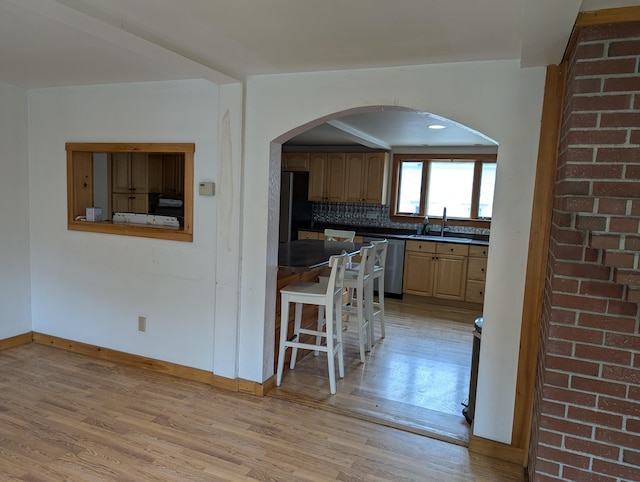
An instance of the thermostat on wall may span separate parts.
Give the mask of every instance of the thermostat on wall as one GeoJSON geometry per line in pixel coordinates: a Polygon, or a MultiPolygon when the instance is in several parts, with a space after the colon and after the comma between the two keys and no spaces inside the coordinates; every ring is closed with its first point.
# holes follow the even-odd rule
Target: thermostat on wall
{"type": "Polygon", "coordinates": [[[215,183],[213,182],[200,182],[199,185],[199,194],[205,196],[214,196],[215,192],[215,183]]]}

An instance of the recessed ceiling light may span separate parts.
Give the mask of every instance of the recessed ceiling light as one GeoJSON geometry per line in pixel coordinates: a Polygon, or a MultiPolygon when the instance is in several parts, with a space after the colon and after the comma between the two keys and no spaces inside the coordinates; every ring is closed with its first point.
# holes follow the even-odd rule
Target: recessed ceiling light
{"type": "Polygon", "coordinates": [[[446,127],[446,126],[438,124],[431,124],[433,125],[429,125],[428,128],[431,129],[438,130],[447,128],[446,127]]]}

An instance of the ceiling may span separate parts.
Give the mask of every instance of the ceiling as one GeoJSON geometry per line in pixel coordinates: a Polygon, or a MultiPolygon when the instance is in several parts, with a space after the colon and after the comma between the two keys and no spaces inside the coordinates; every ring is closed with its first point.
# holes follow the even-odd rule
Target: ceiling
{"type": "MultiPolygon", "coordinates": [[[[27,88],[203,78],[219,84],[244,81],[254,75],[410,65],[451,62],[519,59],[522,67],[549,65],[560,61],[578,11],[638,5],[640,0],[396,0],[392,2],[385,0],[219,0],[0,0],[0,82],[27,88]]],[[[388,145],[430,145],[435,141],[406,134],[429,116],[392,112],[397,121],[408,120],[406,132],[381,133],[380,124],[390,124],[374,117],[340,120],[348,126],[322,126],[328,132],[338,130],[344,138],[351,131],[359,131],[388,145]]],[[[442,142],[451,143],[457,128],[461,137],[456,141],[471,145],[492,143],[481,136],[459,131],[458,126],[452,125],[445,130],[450,138],[442,142]]]]}

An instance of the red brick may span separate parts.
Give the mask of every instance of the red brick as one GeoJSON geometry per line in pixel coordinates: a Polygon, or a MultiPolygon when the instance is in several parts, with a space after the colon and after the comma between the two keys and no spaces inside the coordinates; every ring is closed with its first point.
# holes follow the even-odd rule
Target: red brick
{"type": "Polygon", "coordinates": [[[608,41],[615,39],[635,38],[638,37],[638,30],[640,26],[639,22],[626,22],[624,23],[617,23],[594,25],[588,26],[580,29],[578,34],[578,44],[585,42],[594,42],[599,40],[608,41]]]}
{"type": "MultiPolygon", "coordinates": [[[[609,92],[637,91],[640,90],[640,76],[631,76],[629,77],[622,77],[610,78],[604,79],[604,83],[603,92],[609,92]]],[[[594,91],[585,90],[585,93],[594,91]]]]}
{"type": "Polygon", "coordinates": [[[535,462],[536,472],[539,473],[544,473],[555,476],[560,476],[560,466],[558,463],[540,459],[535,462]]]}
{"type": "Polygon", "coordinates": [[[565,373],[556,372],[551,370],[546,370],[544,376],[545,384],[563,388],[569,388],[569,375],[565,373]]]}
{"type": "Polygon", "coordinates": [[[619,397],[625,397],[627,390],[624,384],[603,381],[599,379],[594,379],[576,376],[571,377],[571,388],[578,390],[586,391],[597,394],[601,394],[619,397]]]}
{"type": "Polygon", "coordinates": [[[549,339],[546,346],[546,353],[551,354],[570,357],[573,353],[573,343],[561,340],[549,339]]]}
{"type": "Polygon", "coordinates": [[[579,261],[583,260],[584,248],[580,246],[566,245],[559,245],[552,249],[556,260],[568,260],[579,261]]]}
{"type": "Polygon", "coordinates": [[[596,249],[620,249],[620,236],[611,234],[599,234],[589,233],[589,246],[596,249]]]}
{"type": "Polygon", "coordinates": [[[556,228],[552,230],[551,237],[558,243],[565,244],[584,245],[584,232],[578,231],[571,229],[558,229],[556,228]]]}
{"type": "Polygon", "coordinates": [[[593,162],[594,158],[594,148],[582,147],[573,147],[567,149],[564,153],[562,157],[565,157],[566,162],[593,162]]]}
{"type": "MultiPolygon", "coordinates": [[[[594,181],[592,192],[594,196],[603,196],[626,197],[634,197],[638,195],[638,187],[637,183],[630,181],[607,182],[605,181],[594,181]]],[[[637,227],[637,220],[636,225],[637,227]]]]}
{"type": "Polygon", "coordinates": [[[596,156],[596,162],[628,163],[640,163],[640,150],[636,147],[619,147],[615,148],[609,147],[604,148],[598,148],[596,156]]]}
{"type": "Polygon", "coordinates": [[[607,217],[600,216],[586,215],[581,214],[577,216],[576,224],[576,228],[586,231],[606,231],[607,217]]]}
{"type": "Polygon", "coordinates": [[[625,110],[630,108],[632,96],[630,95],[614,95],[586,96],[580,96],[574,97],[573,108],[574,106],[574,111],[596,111],[625,110]]]}
{"type": "Polygon", "coordinates": [[[590,195],[590,183],[587,181],[566,181],[562,180],[556,183],[556,196],[573,195],[590,195]]]}
{"type": "Polygon", "coordinates": [[[564,464],[573,466],[579,468],[587,469],[589,466],[590,458],[585,456],[571,453],[558,449],[542,446],[538,446],[538,457],[545,459],[561,461],[564,464]]]}
{"type": "MultiPolygon", "coordinates": [[[[621,432],[605,428],[598,428],[597,426],[595,438],[600,441],[635,449],[640,448],[640,436],[621,432]]],[[[636,480],[640,480],[640,479],[633,479],[636,480]]]]}
{"type": "Polygon", "coordinates": [[[600,198],[598,201],[598,213],[603,214],[615,214],[622,215],[626,214],[627,201],[625,199],[611,198],[600,198]]]}
{"type": "Polygon", "coordinates": [[[584,76],[599,75],[612,74],[635,73],[636,59],[632,58],[626,59],[591,60],[578,62],[575,67],[576,76],[584,76]]]}
{"type": "MultiPolygon", "coordinates": [[[[638,315],[638,305],[634,303],[630,303],[621,301],[610,300],[607,309],[607,313],[613,315],[617,315],[630,316],[634,317],[638,315]]],[[[637,274],[640,276],[640,273],[637,274]]]]}
{"type": "Polygon", "coordinates": [[[624,252],[608,251],[603,252],[603,265],[618,268],[633,268],[635,260],[635,255],[631,253],[624,252]]]}
{"type": "Polygon", "coordinates": [[[629,390],[628,397],[629,400],[638,401],[640,401],[640,386],[629,386],[629,390]]]}
{"type": "Polygon", "coordinates": [[[624,450],[623,453],[623,461],[626,463],[635,465],[640,466],[640,452],[628,450],[624,450]]]}
{"type": "Polygon", "coordinates": [[[627,366],[631,364],[631,354],[630,352],[609,348],[580,344],[575,345],[575,357],[592,361],[600,361],[622,365],[626,365],[627,366]]]}
{"type": "Polygon", "coordinates": [[[594,164],[569,164],[562,172],[564,178],[569,179],[621,179],[623,171],[623,164],[605,163],[596,163],[594,164]]]}
{"type": "Polygon", "coordinates": [[[628,418],[626,421],[626,425],[625,427],[626,431],[640,433],[640,418],[628,418]]]}
{"type": "Polygon", "coordinates": [[[622,270],[616,269],[614,276],[614,281],[620,284],[639,286],[640,284],[640,273],[633,270],[622,270]]]}
{"type": "Polygon", "coordinates": [[[640,113],[632,112],[633,113],[621,112],[616,113],[602,113],[600,119],[600,127],[603,128],[626,127],[640,127],[640,113]]]}
{"type": "Polygon", "coordinates": [[[627,235],[624,239],[624,249],[628,250],[639,251],[640,251],[640,236],[633,236],[627,235]]]}
{"type": "Polygon", "coordinates": [[[577,313],[575,311],[571,311],[563,310],[559,308],[552,308],[550,315],[550,321],[556,324],[575,325],[577,313]]]}
{"type": "MultiPolygon", "coordinates": [[[[626,233],[637,234],[639,224],[638,219],[627,217],[610,217],[609,232],[622,233],[626,233]]],[[[634,184],[632,183],[628,183],[629,185],[634,184]]]]}
{"type": "MultiPolygon", "coordinates": [[[[603,458],[618,460],[620,453],[620,448],[618,447],[582,439],[571,437],[565,437],[565,449],[577,452],[581,452],[603,458]]],[[[621,416],[617,418],[621,420],[621,416]]]]}
{"type": "Polygon", "coordinates": [[[640,469],[627,466],[617,463],[609,462],[598,459],[594,459],[592,467],[592,471],[628,480],[640,480],[640,469]]]}
{"type": "Polygon", "coordinates": [[[584,261],[587,262],[598,262],[600,259],[600,255],[601,251],[596,249],[589,248],[585,248],[584,253],[584,261]]]}
{"type": "MultiPolygon", "coordinates": [[[[640,336],[634,335],[614,333],[605,333],[605,346],[615,347],[627,349],[629,350],[640,351],[640,336]]],[[[627,319],[629,324],[635,324],[635,319],[627,319]]],[[[631,332],[635,331],[632,328],[631,332]]]]}
{"type": "Polygon", "coordinates": [[[640,200],[633,200],[632,202],[631,215],[636,216],[640,216],[640,200]]]}
{"type": "Polygon", "coordinates": [[[640,288],[638,287],[627,287],[627,290],[626,301],[633,303],[640,304],[640,288]]]}
{"type": "MultiPolygon", "coordinates": [[[[578,321],[578,326],[589,328],[595,328],[605,330],[609,332],[634,333],[635,329],[635,319],[623,318],[623,317],[600,314],[580,313],[578,321]]],[[[608,336],[614,336],[614,334],[607,333],[608,336]]],[[[622,335],[623,337],[628,335],[622,335]]]]}
{"type": "Polygon", "coordinates": [[[605,53],[605,43],[598,43],[600,44],[592,43],[594,44],[579,45],[576,49],[575,56],[579,59],[587,59],[600,58],[604,57],[605,53]]]}
{"type": "Polygon", "coordinates": [[[569,358],[547,355],[547,368],[552,369],[561,370],[570,373],[580,374],[590,376],[597,376],[599,372],[599,364],[585,361],[577,360],[573,358],[569,358]]]}
{"type": "Polygon", "coordinates": [[[540,429],[538,433],[538,439],[539,443],[544,443],[542,444],[549,445],[559,447],[562,445],[563,436],[560,434],[542,429],[540,429]]]}
{"type": "Polygon", "coordinates": [[[635,180],[640,179],[640,165],[628,165],[625,170],[624,180],[625,179],[630,179],[635,180]]]}
{"type": "Polygon", "coordinates": [[[593,427],[590,425],[564,419],[556,418],[544,415],[539,418],[539,427],[567,435],[573,435],[581,437],[591,438],[593,433],[593,427]]]}
{"type": "MultiPolygon", "coordinates": [[[[629,139],[629,143],[632,144],[636,144],[636,145],[640,144],[640,130],[631,130],[629,139]]],[[[636,99],[634,105],[634,109],[638,110],[639,108],[640,110],[640,96],[636,96],[636,99]]]]}
{"type": "Polygon", "coordinates": [[[623,292],[623,287],[617,284],[611,283],[606,283],[591,281],[583,281],[580,286],[580,293],[585,295],[598,296],[610,298],[621,299],[623,292]]]}
{"type": "Polygon", "coordinates": [[[546,415],[559,418],[565,418],[566,412],[566,405],[562,403],[557,402],[548,400],[543,400],[540,404],[540,413],[546,415]]]}
{"type": "MultiPolygon", "coordinates": [[[[609,46],[608,53],[608,57],[632,56],[636,56],[636,57],[640,55],[640,40],[627,40],[623,41],[612,42],[609,46]]],[[[594,45],[600,45],[599,43],[594,45]]]]}
{"type": "Polygon", "coordinates": [[[565,308],[591,312],[604,313],[607,308],[607,299],[594,298],[558,293],[554,293],[552,298],[554,305],[565,308]]]}
{"type": "Polygon", "coordinates": [[[573,217],[571,213],[562,212],[558,210],[554,207],[552,218],[552,225],[554,224],[559,226],[570,227],[573,225],[573,217]]]}
{"type": "MultiPolygon", "coordinates": [[[[602,378],[606,379],[619,381],[625,383],[640,384],[640,370],[632,368],[608,365],[604,365],[602,368],[602,378]]],[[[635,410],[636,415],[640,414],[640,404],[637,404],[635,410]]]]}
{"type": "Polygon", "coordinates": [[[580,470],[576,468],[568,466],[563,466],[562,474],[563,480],[568,481],[593,482],[616,482],[619,480],[617,478],[605,476],[600,474],[595,474],[589,471],[580,470]]]}
{"type": "Polygon", "coordinates": [[[601,129],[596,130],[571,130],[567,136],[567,142],[572,145],[587,144],[624,144],[627,139],[627,131],[619,129],[615,130],[611,129],[607,130],[601,129]]]}
{"type": "Polygon", "coordinates": [[[558,275],[569,276],[597,280],[609,280],[611,275],[611,268],[603,266],[596,265],[589,263],[565,262],[559,262],[555,264],[555,273],[558,275]]]}
{"type": "Polygon", "coordinates": [[[557,203],[559,209],[566,211],[589,213],[592,213],[595,201],[594,197],[578,196],[568,196],[559,198],[557,203]]]}

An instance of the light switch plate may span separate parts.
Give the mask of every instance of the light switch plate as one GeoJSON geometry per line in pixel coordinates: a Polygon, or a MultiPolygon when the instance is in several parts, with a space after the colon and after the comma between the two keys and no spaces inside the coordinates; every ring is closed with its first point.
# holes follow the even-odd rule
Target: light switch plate
{"type": "Polygon", "coordinates": [[[205,196],[214,196],[215,192],[215,183],[213,182],[200,182],[199,185],[199,194],[205,196]]]}

